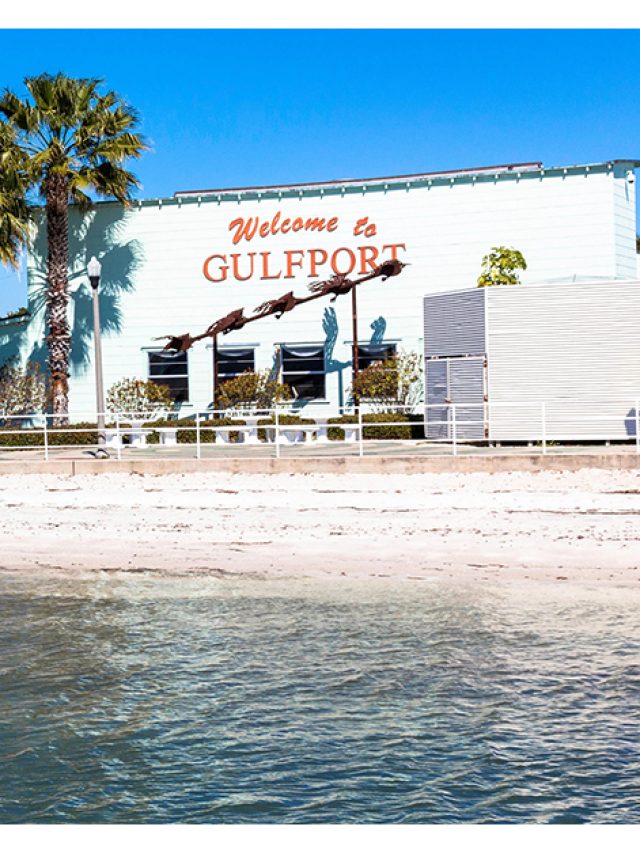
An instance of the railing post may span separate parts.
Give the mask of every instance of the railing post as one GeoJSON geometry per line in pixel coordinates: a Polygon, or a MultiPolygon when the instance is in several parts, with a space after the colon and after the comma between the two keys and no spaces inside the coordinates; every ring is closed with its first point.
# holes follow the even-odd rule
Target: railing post
{"type": "Polygon", "coordinates": [[[636,399],[635,404],[635,435],[636,453],[640,453],[640,414],[639,410],[640,404],[640,400],[636,399]]]}
{"type": "Polygon", "coordinates": [[[457,435],[456,412],[456,404],[451,404],[452,422],[452,432],[453,454],[454,456],[457,455],[457,435]]]}
{"type": "Polygon", "coordinates": [[[541,415],[542,437],[542,453],[546,455],[547,449],[547,442],[546,419],[546,403],[542,401],[541,406],[541,415]]]}
{"type": "Polygon", "coordinates": [[[358,424],[359,446],[359,456],[362,457],[363,455],[363,428],[362,409],[360,405],[358,407],[358,424]]]}
{"type": "Polygon", "coordinates": [[[199,461],[201,458],[201,445],[200,422],[200,414],[198,411],[196,414],[196,457],[199,461]]]}
{"type": "Polygon", "coordinates": [[[47,415],[45,411],[44,416],[43,436],[44,442],[44,458],[47,462],[49,458],[48,447],[48,443],[47,420],[47,415]]]}
{"type": "Polygon", "coordinates": [[[120,461],[121,459],[121,445],[120,422],[120,415],[118,411],[116,414],[116,440],[117,460],[120,461]]]}
{"type": "Polygon", "coordinates": [[[274,416],[274,434],[276,454],[276,458],[280,458],[280,445],[279,422],[279,412],[277,403],[275,403],[274,416]]]}

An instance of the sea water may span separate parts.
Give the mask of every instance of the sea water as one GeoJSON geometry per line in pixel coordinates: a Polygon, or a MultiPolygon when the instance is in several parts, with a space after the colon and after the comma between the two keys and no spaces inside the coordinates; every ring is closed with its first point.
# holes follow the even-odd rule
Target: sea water
{"type": "Polygon", "coordinates": [[[564,585],[469,586],[437,583],[252,581],[100,575],[80,579],[23,577],[0,574],[0,822],[632,822],[640,820],[640,599],[637,592],[592,590],[564,585]]]}

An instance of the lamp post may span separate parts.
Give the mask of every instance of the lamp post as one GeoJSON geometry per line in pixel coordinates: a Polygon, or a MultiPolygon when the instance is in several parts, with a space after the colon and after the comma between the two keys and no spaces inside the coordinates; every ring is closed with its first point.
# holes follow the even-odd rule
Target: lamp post
{"type": "Polygon", "coordinates": [[[214,384],[213,391],[213,403],[214,413],[213,415],[214,419],[218,417],[217,411],[218,407],[219,376],[219,359],[217,339],[217,334],[214,334],[212,339],[213,343],[213,380],[214,384]]]}
{"type": "Polygon", "coordinates": [[[95,353],[96,401],[98,439],[98,450],[106,453],[105,414],[105,406],[103,380],[99,302],[98,291],[101,272],[101,264],[94,255],[87,265],[87,271],[92,290],[94,337],[95,353]]]}
{"type": "Polygon", "coordinates": [[[352,332],[353,336],[352,355],[352,379],[353,395],[356,411],[359,409],[359,397],[355,389],[357,379],[359,372],[359,358],[358,335],[357,303],[356,292],[356,286],[354,285],[351,290],[352,302],[352,332]]]}

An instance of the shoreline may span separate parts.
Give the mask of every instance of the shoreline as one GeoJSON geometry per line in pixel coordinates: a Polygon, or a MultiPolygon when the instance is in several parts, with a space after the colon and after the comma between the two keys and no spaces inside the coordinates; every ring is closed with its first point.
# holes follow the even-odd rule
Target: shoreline
{"type": "Polygon", "coordinates": [[[0,571],[68,575],[132,573],[165,576],[343,579],[426,581],[441,580],[454,583],[575,583],[640,589],[640,472],[592,470],[571,472],[381,475],[192,473],[157,476],[106,474],[102,476],[6,475],[0,479],[0,493],[5,511],[0,522],[0,571]]]}

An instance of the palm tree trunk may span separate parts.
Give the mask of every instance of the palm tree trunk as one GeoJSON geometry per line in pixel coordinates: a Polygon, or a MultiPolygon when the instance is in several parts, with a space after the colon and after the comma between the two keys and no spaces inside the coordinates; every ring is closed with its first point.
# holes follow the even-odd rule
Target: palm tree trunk
{"type": "Polygon", "coordinates": [[[45,182],[48,248],[48,259],[47,318],[49,330],[47,341],[49,353],[48,362],[51,384],[52,410],[55,417],[54,424],[59,426],[68,423],[68,392],[70,333],[67,316],[68,296],[68,189],[66,176],[49,175],[45,182]]]}

